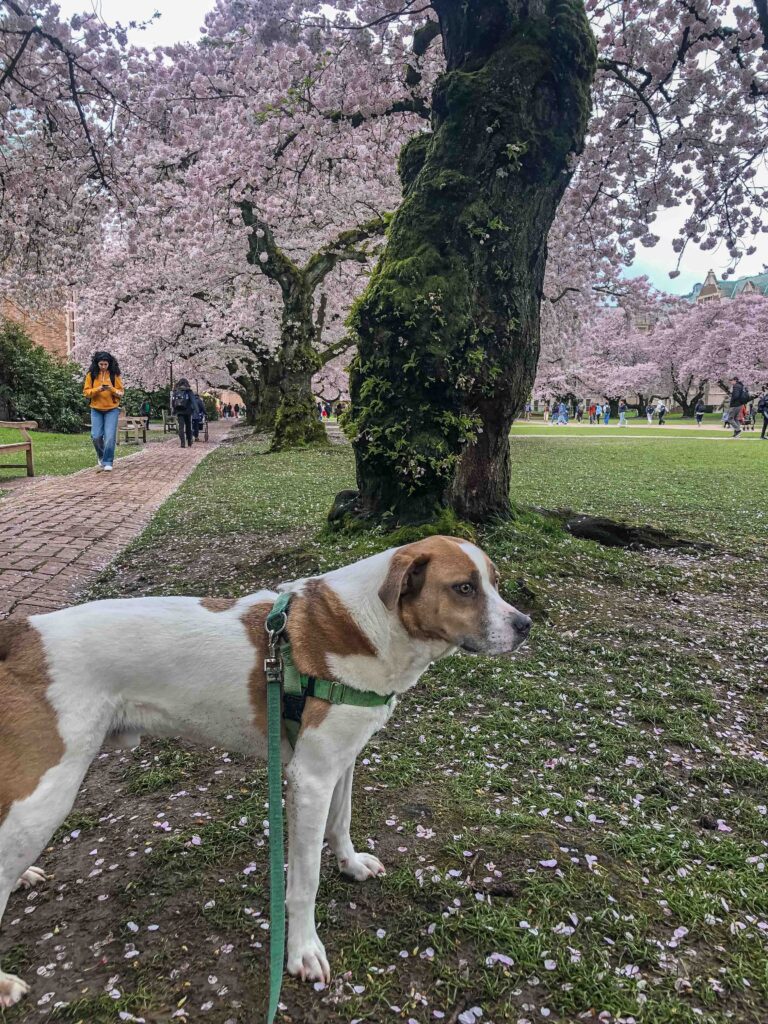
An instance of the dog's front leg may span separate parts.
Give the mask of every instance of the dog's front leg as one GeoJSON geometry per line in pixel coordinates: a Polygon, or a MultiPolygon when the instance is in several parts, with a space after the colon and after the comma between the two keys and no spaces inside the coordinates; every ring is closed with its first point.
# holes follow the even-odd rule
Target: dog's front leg
{"type": "Polygon", "coordinates": [[[318,887],[323,836],[332,796],[340,771],[320,757],[315,759],[308,755],[308,744],[300,742],[287,770],[288,784],[287,813],[289,828],[288,882],[286,903],[288,915],[287,968],[289,973],[307,981],[330,981],[330,969],[324,947],[317,934],[315,923],[315,901],[318,887]]]}
{"type": "Polygon", "coordinates": [[[385,874],[385,868],[377,858],[371,854],[356,852],[352,843],[350,833],[354,763],[342,775],[336,784],[331,802],[325,834],[331,849],[337,858],[338,865],[341,872],[357,881],[361,881],[385,874]]]}

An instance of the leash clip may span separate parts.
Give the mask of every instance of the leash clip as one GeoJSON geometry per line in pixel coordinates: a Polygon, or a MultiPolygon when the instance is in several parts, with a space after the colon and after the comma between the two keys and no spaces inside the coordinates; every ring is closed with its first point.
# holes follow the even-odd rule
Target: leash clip
{"type": "Polygon", "coordinates": [[[267,683],[276,683],[280,684],[282,681],[282,665],[281,660],[276,654],[276,647],[270,642],[270,655],[264,659],[264,669],[267,683]]]}

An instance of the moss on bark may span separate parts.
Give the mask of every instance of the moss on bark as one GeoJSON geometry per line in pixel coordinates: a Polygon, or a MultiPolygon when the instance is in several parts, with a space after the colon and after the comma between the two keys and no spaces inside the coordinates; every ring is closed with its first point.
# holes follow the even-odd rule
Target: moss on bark
{"type": "Polygon", "coordinates": [[[470,6],[457,0],[435,0],[449,68],[433,90],[433,132],[408,143],[399,160],[405,198],[390,227],[386,251],[350,319],[360,341],[350,380],[358,480],[364,510],[404,523],[431,519],[450,501],[464,517],[482,518],[508,509],[508,428],[534,377],[539,345],[539,308],[546,257],[546,236],[570,174],[570,157],[581,148],[589,113],[589,91],[597,56],[581,0],[552,0],[524,5],[525,15],[507,0],[483,0],[470,6]]]}

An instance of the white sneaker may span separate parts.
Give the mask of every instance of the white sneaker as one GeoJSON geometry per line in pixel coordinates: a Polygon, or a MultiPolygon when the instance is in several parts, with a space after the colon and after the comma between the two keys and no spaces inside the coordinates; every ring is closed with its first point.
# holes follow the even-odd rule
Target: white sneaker
{"type": "Polygon", "coordinates": [[[105,467],[103,465],[101,461],[100,460],[96,468],[96,472],[98,473],[103,471],[105,467]]]}
{"type": "Polygon", "coordinates": [[[110,465],[105,465],[102,467],[103,471],[112,471],[113,467],[110,465]]]}

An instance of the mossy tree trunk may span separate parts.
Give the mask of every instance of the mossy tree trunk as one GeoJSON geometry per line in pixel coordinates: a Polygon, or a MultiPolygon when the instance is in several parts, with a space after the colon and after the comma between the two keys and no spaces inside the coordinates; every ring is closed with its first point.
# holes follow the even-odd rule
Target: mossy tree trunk
{"type": "Polygon", "coordinates": [[[278,382],[280,398],[274,422],[273,451],[307,444],[328,442],[323,424],[318,420],[314,398],[311,389],[311,378],[322,365],[313,344],[316,336],[314,316],[314,292],[300,278],[283,291],[284,303],[281,330],[281,372],[278,382]]]}
{"type": "Polygon", "coordinates": [[[311,256],[304,267],[298,267],[277,244],[269,225],[259,217],[252,202],[243,201],[240,205],[243,220],[250,228],[248,261],[280,286],[283,302],[279,349],[261,362],[258,410],[255,417],[264,429],[274,429],[272,448],[278,450],[314,443],[327,443],[327,434],[317,416],[315,400],[311,390],[311,378],[329,358],[349,347],[349,341],[330,347],[321,355],[319,350],[324,323],[325,302],[321,299],[315,309],[315,297],[327,275],[341,261],[367,262],[369,255],[365,242],[384,233],[389,216],[383,215],[343,232],[311,256]]]}
{"type": "Polygon", "coordinates": [[[350,380],[358,481],[363,511],[403,522],[428,519],[450,502],[460,514],[476,520],[509,512],[509,427],[531,389],[539,352],[539,319],[548,232],[571,173],[571,157],[582,148],[590,107],[590,88],[596,65],[596,49],[581,0],[434,0],[448,68],[434,88],[432,133],[413,138],[404,148],[399,162],[405,198],[391,225],[386,249],[351,319],[358,336],[358,353],[350,380]]]}

